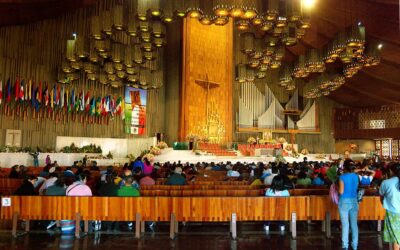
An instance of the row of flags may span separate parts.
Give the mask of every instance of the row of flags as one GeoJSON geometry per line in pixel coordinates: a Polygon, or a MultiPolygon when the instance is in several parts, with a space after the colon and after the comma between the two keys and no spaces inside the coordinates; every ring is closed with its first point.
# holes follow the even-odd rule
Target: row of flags
{"type": "Polygon", "coordinates": [[[32,80],[27,81],[16,79],[13,87],[9,77],[3,90],[3,83],[0,79],[0,106],[4,103],[7,105],[13,101],[18,105],[30,106],[38,112],[40,108],[48,108],[49,111],[60,110],[65,110],[69,112],[84,113],[94,116],[120,116],[123,120],[125,117],[124,113],[125,106],[124,99],[121,97],[116,98],[115,96],[91,96],[90,91],[85,92],[84,90],[79,91],[79,94],[75,89],[69,88],[59,84],[54,84],[53,86],[39,82],[39,84],[35,84],[32,80]]]}

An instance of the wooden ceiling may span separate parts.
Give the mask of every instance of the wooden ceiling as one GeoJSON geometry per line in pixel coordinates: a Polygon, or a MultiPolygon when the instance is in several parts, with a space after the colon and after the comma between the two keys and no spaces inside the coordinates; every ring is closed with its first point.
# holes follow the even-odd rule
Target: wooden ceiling
{"type": "MultiPolygon", "coordinates": [[[[311,48],[321,48],[341,30],[360,21],[366,26],[367,41],[372,39],[382,42],[383,46],[381,54],[381,65],[363,69],[351,79],[347,79],[346,84],[330,95],[333,100],[349,106],[356,107],[376,106],[396,103],[400,103],[400,37],[399,14],[399,0],[317,0],[311,21],[312,26],[302,41],[288,49],[288,56],[293,57],[304,53],[311,48]]],[[[57,16],[68,11],[94,4],[99,0],[1,0],[0,5],[0,26],[23,24],[57,16]]]]}

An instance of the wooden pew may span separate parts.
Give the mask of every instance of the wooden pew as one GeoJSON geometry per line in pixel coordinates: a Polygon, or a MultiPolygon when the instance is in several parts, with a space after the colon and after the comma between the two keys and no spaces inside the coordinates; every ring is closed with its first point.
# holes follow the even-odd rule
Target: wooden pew
{"type": "MultiPolygon", "coordinates": [[[[11,206],[2,208],[0,212],[0,219],[13,219],[13,235],[17,236],[16,228],[18,219],[25,219],[29,226],[29,220],[81,220],[136,221],[137,228],[140,227],[140,221],[171,221],[171,234],[174,238],[174,233],[177,229],[176,221],[217,222],[231,222],[232,237],[236,238],[236,221],[259,221],[290,220],[294,218],[293,224],[297,220],[308,220],[309,198],[305,197],[139,197],[135,198],[121,197],[62,197],[40,196],[11,196],[11,206]]],[[[295,236],[295,225],[292,229],[293,236],[295,236]]],[[[78,231],[75,236],[80,236],[78,231]]],[[[135,235],[140,238],[140,233],[135,235]]],[[[29,231],[29,227],[25,230],[29,231]]]]}
{"type": "Polygon", "coordinates": [[[4,178],[0,178],[0,194],[5,195],[10,195],[12,194],[20,187],[23,182],[23,180],[21,179],[14,179],[4,178]]]}

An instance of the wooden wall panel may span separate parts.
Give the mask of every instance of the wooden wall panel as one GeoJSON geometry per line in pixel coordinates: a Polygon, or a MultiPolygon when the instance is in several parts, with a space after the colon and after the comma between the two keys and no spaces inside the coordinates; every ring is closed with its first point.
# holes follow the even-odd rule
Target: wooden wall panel
{"type": "Polygon", "coordinates": [[[206,26],[199,23],[197,19],[186,18],[184,21],[184,50],[183,55],[184,59],[183,68],[183,82],[181,92],[180,139],[183,140],[187,134],[198,134],[198,129],[206,124],[206,116],[207,90],[195,83],[195,80],[206,80],[218,83],[219,87],[210,90],[208,96],[208,106],[212,108],[212,102],[221,121],[225,128],[225,138],[222,138],[222,142],[232,141],[232,62],[233,30],[232,21],[228,24],[224,26],[206,26]]]}
{"type": "MultiPolygon", "coordinates": [[[[115,1],[100,0],[96,6],[69,12],[59,17],[25,25],[5,27],[0,27],[0,78],[3,82],[3,99],[6,80],[10,77],[13,85],[17,76],[26,80],[31,79],[37,83],[41,80],[53,86],[57,79],[57,69],[65,58],[66,40],[72,38],[72,33],[76,32],[78,36],[82,34],[88,34],[90,25],[90,16],[108,9],[114,5],[115,1]]],[[[55,147],[56,135],[67,136],[102,137],[120,138],[133,136],[124,134],[123,121],[118,118],[110,119],[109,125],[89,124],[70,120],[65,123],[57,123],[51,119],[31,119],[31,112],[25,120],[15,116],[4,116],[4,102],[0,107],[0,145],[5,145],[5,129],[15,129],[22,130],[22,146],[55,147]]],[[[152,137],[155,133],[164,131],[164,98],[165,88],[154,90],[148,90],[148,97],[146,133],[152,137]]],[[[80,79],[67,87],[80,91],[90,91],[91,95],[102,96],[106,95],[123,96],[123,89],[116,89],[85,79],[83,73],[80,79]]]]}

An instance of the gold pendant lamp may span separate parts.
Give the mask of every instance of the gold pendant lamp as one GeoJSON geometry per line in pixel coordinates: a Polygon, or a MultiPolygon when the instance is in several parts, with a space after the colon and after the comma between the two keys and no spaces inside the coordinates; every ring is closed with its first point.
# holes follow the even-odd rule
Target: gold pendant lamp
{"type": "Polygon", "coordinates": [[[163,22],[168,23],[172,22],[174,17],[174,1],[162,1],[162,5],[163,13],[162,18],[161,18],[163,22]]]}
{"type": "Polygon", "coordinates": [[[265,18],[266,20],[274,22],[277,18],[279,14],[279,0],[268,0],[268,10],[267,10],[265,18]]]}
{"type": "Polygon", "coordinates": [[[89,42],[87,38],[81,35],[80,35],[76,37],[75,48],[75,53],[78,58],[84,58],[88,57],[89,53],[89,42]]]}
{"type": "Polygon", "coordinates": [[[75,55],[75,48],[76,40],[67,40],[66,53],[66,59],[72,62],[72,61],[76,61],[77,59],[75,55]]]}
{"type": "Polygon", "coordinates": [[[123,5],[115,5],[113,8],[113,25],[114,29],[118,30],[119,31],[124,29],[124,14],[123,5]]]}
{"type": "Polygon", "coordinates": [[[102,22],[102,32],[107,35],[109,36],[112,35],[112,25],[113,27],[112,20],[112,16],[111,11],[104,11],[101,16],[102,22]]]}
{"type": "Polygon", "coordinates": [[[92,16],[91,19],[91,36],[93,39],[100,40],[102,39],[101,26],[100,17],[98,16],[92,16]]]}
{"type": "Polygon", "coordinates": [[[111,58],[114,63],[118,63],[122,62],[124,52],[123,49],[124,48],[122,44],[117,43],[113,43],[112,46],[111,54],[111,58]]]}
{"type": "Polygon", "coordinates": [[[254,52],[254,42],[255,38],[253,33],[252,33],[246,32],[248,33],[242,33],[241,36],[241,51],[244,53],[249,54],[253,52],[254,52]]]}
{"type": "Polygon", "coordinates": [[[186,14],[188,17],[193,18],[199,19],[203,14],[202,10],[200,8],[199,0],[185,0],[186,14]]]}
{"type": "Polygon", "coordinates": [[[152,33],[155,38],[157,38],[164,37],[165,35],[166,29],[165,31],[165,26],[161,21],[157,20],[154,20],[152,24],[152,33]]]}
{"type": "Polygon", "coordinates": [[[124,50],[125,54],[124,52],[124,63],[127,68],[133,67],[133,54],[132,47],[131,45],[127,45],[124,50]]]}
{"type": "Polygon", "coordinates": [[[137,0],[138,5],[137,10],[137,18],[142,21],[146,21],[148,20],[147,11],[150,7],[150,1],[148,0],[137,0]]]}
{"type": "Polygon", "coordinates": [[[127,33],[131,36],[134,37],[138,36],[138,31],[137,29],[139,21],[137,20],[136,16],[131,13],[130,12],[128,19],[127,33]]]}
{"type": "Polygon", "coordinates": [[[157,18],[161,17],[163,13],[161,8],[160,1],[161,0],[146,0],[149,1],[149,14],[153,17],[157,17],[157,18]]]}
{"type": "Polygon", "coordinates": [[[141,45],[139,44],[135,44],[134,47],[134,62],[138,64],[142,64],[143,62],[143,54],[141,49],[141,45]]]}
{"type": "Polygon", "coordinates": [[[229,14],[229,1],[225,0],[214,0],[213,3],[214,4],[213,11],[214,12],[216,16],[223,16],[227,17],[229,14]]]}

